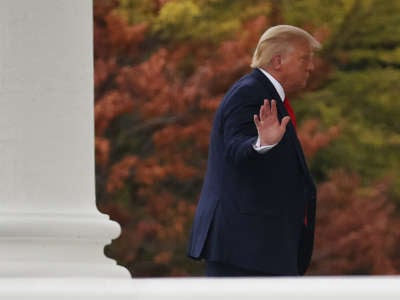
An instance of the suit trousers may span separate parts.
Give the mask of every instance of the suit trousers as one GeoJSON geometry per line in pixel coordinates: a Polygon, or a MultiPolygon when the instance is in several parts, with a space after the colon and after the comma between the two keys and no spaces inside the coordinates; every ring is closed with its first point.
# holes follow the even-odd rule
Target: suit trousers
{"type": "Polygon", "coordinates": [[[206,264],[206,268],[205,275],[209,277],[249,277],[272,276],[276,276],[278,275],[264,273],[259,271],[249,270],[245,269],[229,264],[227,264],[219,262],[207,261],[206,264]]]}

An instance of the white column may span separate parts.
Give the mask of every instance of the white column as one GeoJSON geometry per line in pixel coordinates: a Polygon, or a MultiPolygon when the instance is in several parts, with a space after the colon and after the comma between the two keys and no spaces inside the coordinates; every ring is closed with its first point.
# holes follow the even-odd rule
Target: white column
{"type": "Polygon", "coordinates": [[[99,213],[95,206],[93,91],[92,6],[91,0],[0,0],[0,277],[39,277],[43,276],[62,277],[70,276],[111,277],[129,277],[129,272],[104,256],[103,247],[119,235],[120,229],[117,223],[111,222],[107,216],[99,213]]]}

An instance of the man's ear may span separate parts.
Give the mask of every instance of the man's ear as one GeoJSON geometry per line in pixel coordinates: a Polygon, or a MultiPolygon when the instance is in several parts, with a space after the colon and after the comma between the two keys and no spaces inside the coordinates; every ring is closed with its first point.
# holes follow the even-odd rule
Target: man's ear
{"type": "Polygon", "coordinates": [[[270,66],[275,70],[279,70],[281,66],[282,62],[282,58],[281,55],[277,55],[273,56],[270,62],[270,66]]]}

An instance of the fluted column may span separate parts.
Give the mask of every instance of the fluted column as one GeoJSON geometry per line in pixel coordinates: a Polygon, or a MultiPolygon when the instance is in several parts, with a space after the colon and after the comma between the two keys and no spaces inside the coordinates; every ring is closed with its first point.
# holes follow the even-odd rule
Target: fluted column
{"type": "Polygon", "coordinates": [[[92,1],[85,0],[0,0],[0,277],[78,276],[103,277],[116,276],[129,277],[128,271],[103,255],[103,246],[119,235],[120,229],[117,223],[111,222],[107,216],[98,212],[95,205],[94,152],[92,25],[92,1]]]}

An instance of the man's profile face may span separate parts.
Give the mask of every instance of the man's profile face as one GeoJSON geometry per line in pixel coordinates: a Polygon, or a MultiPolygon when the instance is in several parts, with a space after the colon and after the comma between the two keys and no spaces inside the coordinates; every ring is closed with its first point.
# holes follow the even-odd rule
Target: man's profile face
{"type": "Polygon", "coordinates": [[[310,44],[306,41],[302,41],[294,44],[291,50],[282,57],[282,66],[283,75],[285,83],[285,89],[289,92],[293,92],[303,88],[306,86],[310,73],[314,68],[314,64],[313,60],[314,54],[313,50],[310,44]]]}

